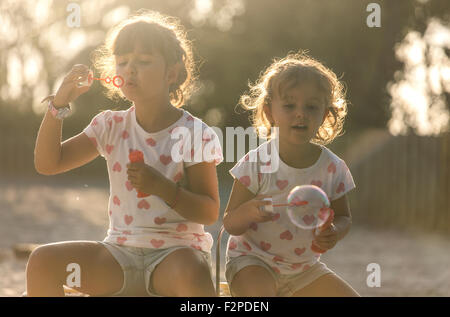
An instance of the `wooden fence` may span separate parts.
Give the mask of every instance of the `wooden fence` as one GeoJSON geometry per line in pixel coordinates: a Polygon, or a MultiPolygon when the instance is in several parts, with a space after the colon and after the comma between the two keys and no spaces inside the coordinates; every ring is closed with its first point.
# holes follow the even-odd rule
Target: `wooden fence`
{"type": "Polygon", "coordinates": [[[450,234],[450,135],[447,133],[438,137],[423,137],[412,135],[406,136],[388,137],[382,145],[358,160],[354,160],[349,166],[352,172],[357,188],[350,196],[353,216],[355,220],[375,226],[416,229],[450,234]]]}

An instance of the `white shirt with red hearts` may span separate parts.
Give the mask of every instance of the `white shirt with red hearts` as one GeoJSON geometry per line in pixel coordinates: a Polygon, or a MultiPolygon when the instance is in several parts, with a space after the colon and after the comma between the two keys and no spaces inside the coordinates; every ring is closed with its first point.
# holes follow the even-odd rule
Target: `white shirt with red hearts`
{"type": "Polygon", "coordinates": [[[128,181],[126,164],[129,163],[129,151],[138,150],[143,152],[144,162],[156,169],[167,178],[182,184],[186,183],[184,175],[186,168],[202,161],[215,161],[216,165],[223,160],[220,142],[215,132],[199,119],[184,110],[182,117],[169,127],[155,133],[148,133],[137,123],[134,106],[124,111],[116,111],[106,110],[95,116],[90,123],[83,131],[90,139],[107,162],[110,185],[110,195],[108,207],[110,224],[105,241],[127,246],[151,248],[166,248],[174,246],[189,246],[203,251],[210,252],[213,242],[212,236],[204,230],[204,226],[187,220],[172,209],[160,198],[154,195],[141,198],[137,198],[137,192],[128,181]],[[180,153],[184,153],[183,147],[189,147],[187,159],[174,159],[172,152],[175,145],[182,149],[180,153]],[[187,137],[181,139],[179,135],[174,139],[172,134],[179,130],[188,131],[192,136],[187,144],[187,137]],[[213,148],[212,155],[204,156],[201,150],[207,148],[213,148]],[[194,150],[194,144],[196,149],[200,149],[199,155],[194,150]],[[196,155],[194,159],[191,155],[196,155]]]}
{"type": "MultiPolygon", "coordinates": [[[[268,141],[251,151],[245,156],[230,170],[230,174],[248,188],[254,195],[272,195],[273,204],[287,203],[287,197],[289,193],[295,186],[310,184],[320,187],[327,195],[330,202],[341,197],[355,187],[352,176],[344,161],[324,146],[320,146],[322,151],[319,158],[311,167],[300,169],[289,166],[281,160],[275,147],[271,146],[273,141],[268,141]],[[275,149],[275,154],[271,156],[277,160],[278,164],[272,173],[268,173],[263,166],[276,166],[273,162],[262,163],[268,159],[249,159],[249,157],[257,158],[261,157],[267,157],[266,153],[270,153],[270,148],[275,149]]],[[[274,207],[275,216],[273,221],[258,223],[252,223],[249,229],[241,236],[230,236],[227,248],[227,261],[242,255],[255,255],[264,261],[278,273],[285,274],[295,274],[306,270],[320,259],[320,254],[314,252],[310,249],[313,238],[312,230],[306,230],[296,227],[290,220],[286,212],[286,207],[274,207]]]]}

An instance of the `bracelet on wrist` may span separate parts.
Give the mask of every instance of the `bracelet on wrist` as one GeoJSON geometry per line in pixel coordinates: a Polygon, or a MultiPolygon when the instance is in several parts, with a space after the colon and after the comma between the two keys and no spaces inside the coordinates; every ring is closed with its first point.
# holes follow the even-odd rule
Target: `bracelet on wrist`
{"type": "Polygon", "coordinates": [[[48,101],[48,108],[53,117],[54,117],[61,120],[65,118],[71,114],[71,111],[70,104],[67,105],[63,107],[56,108],[53,102],[53,99],[55,98],[49,98],[48,101]]]}

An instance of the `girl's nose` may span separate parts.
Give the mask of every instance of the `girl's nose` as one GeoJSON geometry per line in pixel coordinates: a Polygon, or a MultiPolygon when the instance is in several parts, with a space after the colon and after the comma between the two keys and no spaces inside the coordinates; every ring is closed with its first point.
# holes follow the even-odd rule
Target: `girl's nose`
{"type": "Polygon", "coordinates": [[[305,116],[305,114],[302,107],[297,107],[295,114],[296,118],[302,118],[302,120],[305,116]]]}
{"type": "Polygon", "coordinates": [[[129,74],[135,74],[136,72],[136,63],[133,61],[129,61],[129,62],[126,68],[126,72],[129,74]]]}

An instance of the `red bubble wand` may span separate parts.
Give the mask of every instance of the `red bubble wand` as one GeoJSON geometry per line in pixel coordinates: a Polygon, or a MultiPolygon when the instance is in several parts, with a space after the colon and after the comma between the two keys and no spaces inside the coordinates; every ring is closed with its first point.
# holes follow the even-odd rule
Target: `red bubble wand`
{"type": "Polygon", "coordinates": [[[94,80],[104,81],[107,85],[112,83],[115,87],[119,88],[123,86],[124,84],[124,80],[122,76],[118,75],[114,76],[111,80],[111,77],[101,78],[95,78],[92,71],[90,71],[88,77],[85,81],[77,83],[79,87],[87,86],[90,86],[94,80]]]}

